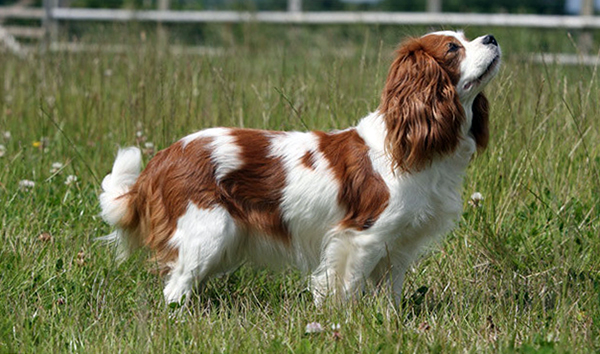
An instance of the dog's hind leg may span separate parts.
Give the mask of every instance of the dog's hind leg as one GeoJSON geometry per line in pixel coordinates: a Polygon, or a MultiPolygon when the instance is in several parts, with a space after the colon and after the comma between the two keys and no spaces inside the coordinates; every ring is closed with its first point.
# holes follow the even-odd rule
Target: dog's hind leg
{"type": "Polygon", "coordinates": [[[164,296],[167,303],[180,302],[184,294],[187,301],[194,286],[214,274],[227,271],[234,267],[241,261],[238,255],[240,234],[232,218],[228,212],[220,207],[216,207],[208,209],[201,209],[190,203],[186,212],[177,222],[177,228],[173,237],[169,242],[178,250],[178,258],[170,273],[164,289],[164,296]]]}

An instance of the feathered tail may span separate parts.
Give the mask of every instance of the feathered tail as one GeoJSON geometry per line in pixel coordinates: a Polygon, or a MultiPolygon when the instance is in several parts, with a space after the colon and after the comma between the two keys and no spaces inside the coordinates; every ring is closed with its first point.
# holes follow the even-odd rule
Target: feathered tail
{"type": "Polygon", "coordinates": [[[120,228],[122,219],[128,214],[129,199],[126,194],[137,179],[141,171],[142,159],[141,151],[136,147],[128,147],[130,148],[120,149],[113,166],[112,172],[105,177],[102,183],[103,192],[99,196],[102,217],[106,222],[112,226],[117,226],[117,230],[110,234],[98,239],[117,244],[118,250],[118,259],[123,260],[128,256],[131,243],[125,230],[120,228]]]}

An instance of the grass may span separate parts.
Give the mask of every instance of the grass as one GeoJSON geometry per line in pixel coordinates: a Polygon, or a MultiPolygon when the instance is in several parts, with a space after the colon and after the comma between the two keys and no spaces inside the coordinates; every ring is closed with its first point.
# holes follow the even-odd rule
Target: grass
{"type": "MultiPolygon", "coordinates": [[[[187,309],[169,309],[162,300],[162,279],[151,272],[142,251],[120,266],[115,263],[113,249],[93,240],[111,231],[98,216],[99,181],[110,169],[118,146],[137,145],[162,149],[182,136],[202,128],[219,125],[291,130],[343,128],[353,124],[376,106],[395,44],[402,36],[423,34],[426,29],[381,27],[337,28],[289,28],[249,26],[204,29],[205,42],[224,49],[219,55],[174,55],[156,50],[151,40],[125,39],[138,44],[127,53],[54,53],[23,60],[0,54],[0,143],[5,147],[0,162],[0,352],[334,352],[574,352],[587,353],[600,351],[600,156],[598,123],[600,90],[596,68],[535,64],[524,60],[524,53],[549,50],[577,52],[567,34],[560,31],[494,30],[506,54],[502,72],[487,90],[492,107],[490,147],[472,163],[465,183],[464,200],[477,190],[486,198],[478,208],[466,204],[457,229],[437,245],[408,272],[402,308],[394,309],[387,294],[370,294],[343,307],[332,304],[316,309],[305,291],[304,276],[293,270],[277,272],[244,268],[224,278],[210,280],[187,309]],[[318,322],[326,329],[322,333],[305,334],[306,324],[318,322]],[[21,180],[35,181],[34,188],[19,187],[21,180]],[[68,175],[78,176],[76,183],[65,184],[68,175]],[[63,167],[51,173],[53,162],[61,162],[63,167]]],[[[470,27],[466,33],[473,38],[490,30],[470,27]]],[[[116,37],[101,33],[96,37],[108,42],[116,37]]]]}

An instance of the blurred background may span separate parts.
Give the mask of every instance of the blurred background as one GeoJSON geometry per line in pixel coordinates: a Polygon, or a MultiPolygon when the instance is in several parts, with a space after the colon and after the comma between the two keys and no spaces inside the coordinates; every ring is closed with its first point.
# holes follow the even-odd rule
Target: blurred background
{"type": "MultiPolygon", "coordinates": [[[[298,1],[278,0],[167,0],[171,8],[179,10],[253,10],[282,11],[287,10],[290,3],[301,3],[303,11],[425,11],[428,4],[436,3],[441,5],[440,10],[446,12],[518,13],[557,14],[578,14],[585,0],[503,0],[490,2],[485,0],[417,0],[409,1],[387,0],[302,0],[298,1]]],[[[64,7],[103,8],[156,9],[161,0],[58,0],[59,6],[64,7]]],[[[0,6],[7,6],[19,3],[26,3],[33,6],[42,6],[42,0],[4,0],[0,2],[0,6]]],[[[600,6],[600,0],[593,0],[597,11],[600,6]]]]}
{"type": "MultiPolygon", "coordinates": [[[[484,0],[418,0],[408,1],[384,0],[132,0],[1,0],[0,5],[0,39],[3,47],[15,52],[23,51],[22,45],[43,44],[43,48],[54,50],[86,40],[99,41],[98,34],[114,43],[120,42],[106,31],[111,29],[118,38],[133,32],[143,40],[150,37],[164,44],[203,45],[215,45],[209,41],[215,37],[207,34],[206,23],[233,26],[246,23],[264,23],[272,25],[338,25],[350,27],[354,25],[379,26],[425,26],[430,29],[441,28],[462,28],[476,26],[554,30],[565,30],[573,32],[579,51],[585,54],[595,50],[592,32],[600,28],[600,18],[594,16],[600,9],[600,0],[503,0],[491,2],[484,0]]],[[[278,28],[274,32],[280,32],[289,28],[278,28]]],[[[229,39],[240,37],[233,33],[229,39]]]]}

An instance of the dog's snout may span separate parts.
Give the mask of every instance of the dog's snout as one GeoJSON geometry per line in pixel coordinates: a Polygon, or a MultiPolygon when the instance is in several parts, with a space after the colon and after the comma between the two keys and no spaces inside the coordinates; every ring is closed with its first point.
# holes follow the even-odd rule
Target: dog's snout
{"type": "Polygon", "coordinates": [[[486,45],[490,44],[496,46],[498,46],[498,44],[494,36],[492,35],[486,35],[483,39],[483,44],[486,45]]]}

